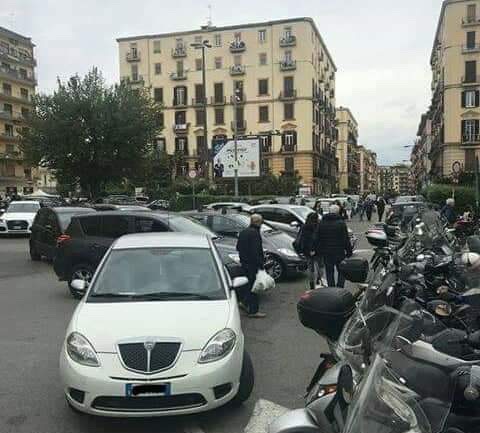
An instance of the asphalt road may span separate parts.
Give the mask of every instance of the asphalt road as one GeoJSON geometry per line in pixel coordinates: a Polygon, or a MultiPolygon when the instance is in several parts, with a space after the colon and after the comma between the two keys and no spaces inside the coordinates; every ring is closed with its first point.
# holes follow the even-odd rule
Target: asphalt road
{"type": "MultiPolygon", "coordinates": [[[[228,433],[257,432],[255,418],[272,415],[278,405],[288,408],[302,407],[304,390],[317,364],[319,355],[326,347],[324,341],[313,332],[302,327],[297,318],[296,302],[307,285],[305,279],[300,276],[279,284],[275,291],[262,298],[262,309],[269,314],[266,320],[245,319],[243,323],[247,348],[253,359],[256,377],[255,391],[249,401],[241,408],[226,407],[209,413],[188,417],[122,420],[106,418],[95,418],[74,413],[66,405],[60,383],[58,368],[58,357],[67,324],[76,305],[67,290],[65,283],[58,282],[50,264],[46,262],[31,262],[28,253],[28,238],[0,238],[0,433],[183,433],[228,433]]],[[[365,232],[366,223],[352,223],[351,227],[357,233],[365,232]]],[[[358,248],[367,248],[366,242],[362,236],[358,248]]]]}

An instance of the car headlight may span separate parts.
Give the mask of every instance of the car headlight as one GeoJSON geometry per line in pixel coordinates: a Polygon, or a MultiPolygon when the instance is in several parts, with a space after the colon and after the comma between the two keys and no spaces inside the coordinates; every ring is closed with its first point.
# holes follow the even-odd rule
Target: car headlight
{"type": "Polygon", "coordinates": [[[293,257],[297,258],[299,257],[297,253],[294,251],[290,249],[286,248],[279,248],[278,251],[284,255],[289,257],[293,257]]]}
{"type": "Polygon", "coordinates": [[[87,366],[98,367],[100,364],[96,355],[96,353],[89,341],[85,337],[79,333],[74,332],[69,335],[66,342],[66,346],[67,352],[71,359],[80,364],[87,366]]]}
{"type": "Polygon", "coordinates": [[[240,263],[240,259],[239,254],[228,254],[228,257],[233,261],[236,263],[240,263]]]}
{"type": "Polygon", "coordinates": [[[201,363],[208,363],[220,360],[229,354],[232,350],[235,345],[236,339],[236,335],[234,331],[228,328],[226,328],[219,332],[212,338],[210,340],[204,348],[201,353],[198,362],[201,363]]]}

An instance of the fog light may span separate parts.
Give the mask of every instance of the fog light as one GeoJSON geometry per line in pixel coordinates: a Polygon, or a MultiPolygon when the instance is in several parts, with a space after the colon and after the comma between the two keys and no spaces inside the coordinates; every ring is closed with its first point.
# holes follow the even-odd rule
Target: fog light
{"type": "Polygon", "coordinates": [[[230,383],[226,383],[228,384],[223,384],[215,387],[213,388],[215,399],[217,399],[217,400],[224,397],[225,396],[232,390],[232,384],[230,383]]]}
{"type": "Polygon", "coordinates": [[[85,396],[85,392],[77,389],[71,388],[69,390],[69,394],[72,399],[81,404],[83,404],[85,396]]]}

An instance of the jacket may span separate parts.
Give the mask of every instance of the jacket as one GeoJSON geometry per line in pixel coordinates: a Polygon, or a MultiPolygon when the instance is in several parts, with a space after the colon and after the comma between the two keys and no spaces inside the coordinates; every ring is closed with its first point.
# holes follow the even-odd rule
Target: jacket
{"type": "Polygon", "coordinates": [[[236,248],[239,253],[241,265],[244,267],[255,270],[262,269],[264,268],[264,260],[263,245],[259,227],[250,226],[241,232],[238,239],[236,248]]]}
{"type": "Polygon", "coordinates": [[[445,205],[442,210],[441,213],[442,216],[447,219],[447,220],[449,224],[453,224],[456,222],[457,218],[456,212],[455,212],[454,208],[448,205],[445,205]]]}
{"type": "Polygon", "coordinates": [[[300,236],[302,253],[308,258],[311,256],[310,252],[315,251],[315,243],[317,224],[313,225],[308,225],[304,224],[301,229],[301,238],[300,236]]]}
{"type": "Polygon", "coordinates": [[[352,255],[352,248],[346,224],[341,216],[336,214],[326,214],[319,223],[315,243],[315,248],[317,255],[322,256],[329,262],[337,263],[343,260],[346,256],[348,257],[352,255]]]}

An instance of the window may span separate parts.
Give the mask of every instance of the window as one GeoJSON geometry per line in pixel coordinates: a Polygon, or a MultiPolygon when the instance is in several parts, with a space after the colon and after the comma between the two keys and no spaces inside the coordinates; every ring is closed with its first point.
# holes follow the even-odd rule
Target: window
{"type": "Polygon", "coordinates": [[[221,34],[215,34],[214,37],[214,46],[217,47],[221,47],[222,45],[222,39],[221,34]]]}
{"type": "Polygon", "coordinates": [[[11,115],[13,111],[13,106],[10,104],[5,103],[3,107],[3,111],[9,113],[11,115]]]}
{"type": "Polygon", "coordinates": [[[204,93],[203,84],[195,84],[195,103],[199,104],[204,102],[204,93]]]}
{"type": "Polygon", "coordinates": [[[475,49],[476,41],[476,32],[474,31],[470,31],[466,33],[466,48],[469,49],[475,49]]]}
{"type": "Polygon", "coordinates": [[[4,127],[5,131],[5,135],[13,137],[14,133],[14,130],[13,125],[7,124],[6,123],[4,127]]]}
{"type": "Polygon", "coordinates": [[[467,22],[472,22],[476,21],[476,4],[471,4],[467,5],[467,22]]]}
{"type": "Polygon", "coordinates": [[[259,122],[268,122],[269,120],[269,106],[267,105],[265,106],[259,106],[259,122]]]}
{"type": "Polygon", "coordinates": [[[138,57],[138,53],[137,44],[135,43],[131,43],[130,46],[130,51],[132,58],[136,58],[138,57]]]}
{"type": "Polygon", "coordinates": [[[183,60],[180,60],[176,62],[176,67],[177,75],[178,77],[182,77],[184,74],[184,64],[183,60]]]}
{"type": "Polygon", "coordinates": [[[234,40],[236,43],[240,43],[241,41],[241,34],[240,32],[236,32],[235,34],[234,32],[234,40]]]}
{"type": "Polygon", "coordinates": [[[101,216],[89,216],[91,217],[78,218],[83,232],[87,236],[91,236],[98,237],[102,236],[101,224],[102,218],[101,216]]]}
{"type": "Polygon", "coordinates": [[[259,79],[258,82],[258,94],[262,96],[264,96],[268,95],[268,79],[259,79]]]}
{"type": "Polygon", "coordinates": [[[7,153],[11,153],[15,151],[15,146],[16,145],[12,144],[9,143],[5,145],[5,148],[7,153]]]}
{"type": "Polygon", "coordinates": [[[11,96],[12,92],[12,88],[10,84],[4,83],[3,84],[3,93],[8,96],[11,96]]]}
{"type": "Polygon", "coordinates": [[[284,53],[284,61],[287,65],[288,64],[292,63],[293,60],[292,55],[292,51],[290,50],[286,50],[284,53]]]}
{"type": "Polygon", "coordinates": [[[138,75],[138,65],[134,64],[135,65],[131,65],[131,80],[134,81],[138,81],[139,76],[138,75]]]}
{"type": "Polygon", "coordinates": [[[258,39],[260,43],[264,43],[266,40],[266,30],[264,29],[262,29],[258,31],[258,39]]]}
{"type": "Polygon", "coordinates": [[[188,142],[187,137],[176,137],[175,140],[175,151],[183,152],[188,153],[187,151],[188,149],[188,142]]]}
{"type": "Polygon", "coordinates": [[[154,88],[154,98],[155,102],[162,103],[163,103],[163,88],[154,88]]]}
{"type": "Polygon", "coordinates": [[[28,99],[29,95],[29,93],[27,89],[23,88],[19,89],[21,90],[21,97],[24,99],[28,99]]]}
{"type": "Polygon", "coordinates": [[[23,68],[20,68],[19,71],[20,77],[25,79],[28,78],[27,70],[23,68]]]}
{"type": "Polygon", "coordinates": [[[186,120],[186,111],[176,111],[174,115],[176,125],[183,125],[187,123],[186,120]]]}
{"type": "Polygon", "coordinates": [[[260,135],[259,138],[261,149],[262,152],[271,152],[272,150],[272,136],[270,135],[260,135]]]}
{"type": "Polygon", "coordinates": [[[240,55],[234,55],[233,60],[235,66],[241,66],[242,64],[242,56],[240,55]]]}
{"type": "Polygon", "coordinates": [[[156,75],[160,75],[162,72],[161,63],[155,63],[155,73],[156,75]]]}
{"type": "Polygon", "coordinates": [[[166,140],[164,137],[160,137],[156,139],[156,151],[159,152],[166,152],[166,140]]]}
{"type": "Polygon", "coordinates": [[[262,158],[261,161],[261,170],[262,174],[268,174],[270,171],[270,159],[264,158],[262,158]]]}
{"type": "Polygon", "coordinates": [[[477,62],[475,61],[466,61],[465,64],[465,76],[464,78],[465,82],[469,83],[476,82],[477,62]]]}
{"type": "Polygon", "coordinates": [[[168,228],[164,226],[165,225],[155,219],[144,217],[135,217],[135,233],[139,233],[162,232],[167,232],[168,228]]]}
{"type": "Polygon", "coordinates": [[[462,107],[465,108],[469,108],[478,107],[480,104],[480,92],[477,90],[468,90],[463,92],[462,93],[462,107]]]}
{"type": "Polygon", "coordinates": [[[156,119],[156,126],[159,128],[163,128],[164,126],[164,114],[163,112],[159,112],[156,119]]]}
{"type": "Polygon", "coordinates": [[[294,79],[291,75],[290,77],[284,77],[284,81],[283,85],[284,91],[284,96],[289,97],[293,97],[294,95],[294,79]]]}
{"type": "MultiPolygon", "coordinates": [[[[285,39],[290,39],[292,36],[292,27],[288,26],[284,28],[284,35],[285,39]]],[[[313,39],[313,31],[312,33],[312,41],[313,39]]]]}
{"type": "Polygon", "coordinates": [[[173,105],[186,105],[187,97],[187,88],[184,86],[179,86],[174,88],[174,98],[173,105]]]}
{"type": "Polygon", "coordinates": [[[196,143],[197,155],[205,155],[206,148],[205,147],[205,138],[203,135],[199,135],[197,136],[196,137],[196,143]]]}
{"type": "Polygon", "coordinates": [[[222,57],[215,57],[215,69],[222,69],[222,57]]]}
{"type": "Polygon", "coordinates": [[[161,53],[161,42],[160,40],[156,40],[154,41],[153,42],[153,52],[156,53],[161,53]]]}
{"type": "Polygon", "coordinates": [[[462,120],[462,142],[475,142],[479,141],[479,127],[480,121],[476,119],[470,120],[462,120]]]}
{"type": "Polygon", "coordinates": [[[214,99],[215,103],[223,103],[224,101],[224,90],[223,83],[214,83],[214,99]]]}
{"type": "Polygon", "coordinates": [[[234,235],[235,233],[239,233],[243,228],[233,220],[229,218],[222,216],[215,216],[217,215],[211,217],[211,227],[213,232],[218,233],[224,235],[234,235]]]}
{"type": "Polygon", "coordinates": [[[284,167],[286,172],[290,173],[294,172],[294,158],[292,157],[288,157],[284,159],[284,167]]]}
{"type": "Polygon", "coordinates": [[[465,152],[465,163],[464,167],[466,172],[475,172],[476,158],[476,156],[475,149],[466,149],[465,152]]]}
{"type": "Polygon", "coordinates": [[[103,236],[109,238],[116,239],[124,235],[129,233],[129,223],[130,217],[126,216],[114,215],[107,216],[102,216],[102,228],[103,236]]]}
{"type": "Polygon", "coordinates": [[[223,125],[225,123],[224,118],[224,109],[222,108],[215,108],[215,124],[219,125],[223,125]]]}
{"type": "Polygon", "coordinates": [[[285,103],[284,106],[284,120],[292,120],[295,118],[294,111],[294,103],[285,103]]]}
{"type": "Polygon", "coordinates": [[[259,56],[259,64],[262,65],[266,65],[267,63],[267,53],[260,53],[259,56]]]}
{"type": "Polygon", "coordinates": [[[297,135],[296,131],[285,131],[282,136],[282,150],[287,152],[291,152],[295,151],[296,146],[297,142],[297,135]]]}
{"type": "Polygon", "coordinates": [[[184,49],[184,45],[183,40],[182,38],[176,38],[175,44],[177,49],[182,50],[184,49]]]}
{"type": "Polygon", "coordinates": [[[197,110],[195,111],[196,117],[196,126],[200,126],[203,125],[205,117],[205,113],[204,110],[197,110]]]}
{"type": "Polygon", "coordinates": [[[202,42],[202,36],[200,35],[196,36],[194,38],[194,43],[199,44],[203,43],[202,42]]]}
{"type": "Polygon", "coordinates": [[[22,107],[21,109],[21,113],[23,118],[27,118],[29,115],[30,114],[30,110],[28,108],[22,107]]]}
{"type": "Polygon", "coordinates": [[[239,101],[243,101],[244,100],[243,93],[243,81],[235,80],[234,83],[234,95],[237,96],[239,101]]]}
{"type": "Polygon", "coordinates": [[[199,59],[195,59],[195,67],[196,71],[201,71],[203,69],[203,65],[202,60],[200,57],[199,59]]]}

